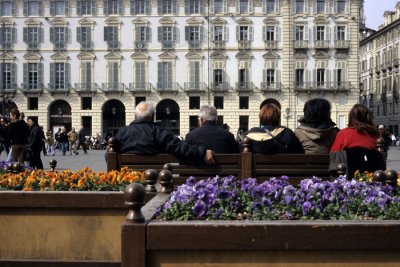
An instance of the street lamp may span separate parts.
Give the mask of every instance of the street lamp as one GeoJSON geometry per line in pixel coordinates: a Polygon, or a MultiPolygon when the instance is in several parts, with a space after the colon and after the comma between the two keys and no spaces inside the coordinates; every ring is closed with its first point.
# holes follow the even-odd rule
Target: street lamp
{"type": "Polygon", "coordinates": [[[285,117],[287,121],[287,127],[289,127],[289,120],[291,117],[291,111],[289,107],[287,107],[285,111],[286,112],[285,117]]]}
{"type": "Polygon", "coordinates": [[[1,67],[2,89],[1,97],[2,109],[2,117],[5,118],[5,105],[6,101],[5,90],[6,83],[5,78],[5,22],[3,19],[2,24],[2,36],[1,40],[2,44],[2,63],[1,67]]]}

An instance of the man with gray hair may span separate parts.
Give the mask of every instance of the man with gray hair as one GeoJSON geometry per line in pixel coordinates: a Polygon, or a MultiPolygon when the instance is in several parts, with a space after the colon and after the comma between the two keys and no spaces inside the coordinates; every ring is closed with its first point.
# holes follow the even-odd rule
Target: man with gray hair
{"type": "Polygon", "coordinates": [[[199,128],[192,131],[186,135],[186,141],[191,144],[202,145],[207,149],[211,149],[213,151],[217,153],[239,153],[239,147],[237,142],[236,142],[233,134],[219,126],[217,124],[218,115],[217,110],[214,106],[209,105],[205,105],[200,108],[200,113],[198,119],[199,128]]]}
{"type": "Polygon", "coordinates": [[[203,146],[191,145],[186,142],[180,140],[173,132],[154,123],[155,111],[155,107],[153,104],[146,102],[140,102],[135,109],[135,120],[129,125],[120,129],[119,130],[115,137],[117,151],[121,153],[148,154],[171,153],[178,157],[193,160],[203,160],[207,164],[214,164],[213,152],[210,150],[206,150],[203,146]]]}

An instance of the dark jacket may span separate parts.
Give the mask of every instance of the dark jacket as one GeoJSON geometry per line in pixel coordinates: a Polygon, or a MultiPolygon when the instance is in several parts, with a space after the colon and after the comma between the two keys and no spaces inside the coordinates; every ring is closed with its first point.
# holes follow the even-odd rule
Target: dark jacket
{"type": "Polygon", "coordinates": [[[41,151],[43,146],[43,139],[45,138],[44,133],[40,128],[38,125],[34,125],[30,130],[30,134],[28,138],[28,147],[33,151],[41,151]]]}
{"type": "Polygon", "coordinates": [[[80,143],[84,143],[86,140],[85,134],[83,129],[80,129],[78,133],[78,140],[80,143]]]}
{"type": "Polygon", "coordinates": [[[200,127],[192,131],[186,135],[186,141],[191,144],[202,145],[207,149],[209,149],[217,153],[238,153],[239,149],[238,145],[234,138],[233,134],[217,125],[212,123],[207,122],[200,127]]]}
{"type": "Polygon", "coordinates": [[[298,139],[290,129],[282,126],[266,126],[262,127],[257,127],[250,129],[246,136],[250,138],[251,151],[255,153],[267,154],[290,153],[304,153],[302,146],[298,139]],[[269,135],[268,132],[266,130],[269,130],[269,135]]]}
{"type": "Polygon", "coordinates": [[[59,142],[64,143],[68,143],[68,137],[66,132],[61,132],[59,135],[59,142]]]}
{"type": "Polygon", "coordinates": [[[10,141],[11,145],[26,145],[28,142],[28,137],[30,133],[29,127],[25,121],[21,120],[16,120],[18,121],[12,122],[8,125],[7,134],[10,141]]]}
{"type": "Polygon", "coordinates": [[[151,122],[140,120],[135,120],[128,126],[121,128],[115,136],[117,148],[116,148],[118,152],[123,153],[146,154],[171,153],[179,157],[191,159],[202,160],[206,150],[201,146],[191,145],[184,141],[182,141],[172,132],[151,122]]]}

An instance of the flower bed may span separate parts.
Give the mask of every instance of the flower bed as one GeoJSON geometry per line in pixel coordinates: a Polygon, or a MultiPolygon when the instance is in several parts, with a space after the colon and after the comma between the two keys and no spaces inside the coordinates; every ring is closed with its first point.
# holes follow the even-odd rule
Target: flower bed
{"type": "Polygon", "coordinates": [[[178,190],[172,193],[170,198],[164,205],[158,216],[158,220],[290,220],[294,219],[309,220],[321,219],[328,220],[358,219],[362,220],[371,219],[400,219],[400,196],[396,188],[382,183],[374,182],[351,180],[341,177],[333,181],[323,181],[317,178],[305,179],[297,186],[289,184],[288,177],[283,176],[279,179],[273,178],[260,184],[253,178],[239,180],[232,176],[211,178],[197,182],[194,177],[190,177],[178,190]]]}

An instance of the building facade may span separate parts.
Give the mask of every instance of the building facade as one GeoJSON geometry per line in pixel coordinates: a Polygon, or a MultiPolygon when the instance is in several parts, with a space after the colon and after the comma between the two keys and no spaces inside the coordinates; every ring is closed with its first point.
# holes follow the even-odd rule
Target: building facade
{"type": "Polygon", "coordinates": [[[348,110],[359,100],[359,47],[358,32],[363,0],[195,0],[73,0],[55,1],[16,0],[0,2],[1,43],[2,51],[1,87],[3,114],[14,104],[29,117],[37,117],[39,124],[51,129],[63,126],[67,128],[85,126],[88,135],[114,133],[122,126],[132,121],[136,104],[143,100],[157,103],[156,121],[182,135],[197,127],[198,108],[204,104],[213,104],[219,109],[219,123],[227,123],[234,133],[239,128],[246,130],[259,124],[258,112],[265,100],[272,99],[279,101],[282,109],[282,124],[294,128],[303,112],[303,105],[309,98],[322,97],[332,102],[332,118],[341,128],[346,126],[348,110]]]}
{"type": "Polygon", "coordinates": [[[365,32],[360,44],[360,65],[361,67],[360,80],[361,91],[360,102],[368,106],[373,112],[374,120],[377,125],[385,125],[389,131],[397,136],[399,135],[400,116],[399,103],[399,90],[400,78],[399,69],[400,59],[399,55],[400,41],[400,3],[397,3],[395,12],[387,11],[384,14],[384,23],[376,32],[369,34],[365,32]]]}

